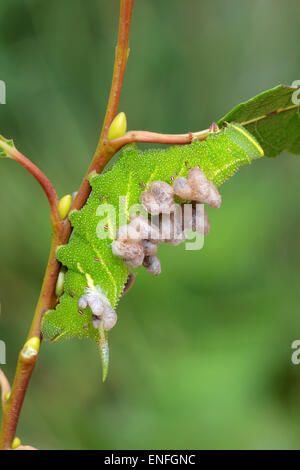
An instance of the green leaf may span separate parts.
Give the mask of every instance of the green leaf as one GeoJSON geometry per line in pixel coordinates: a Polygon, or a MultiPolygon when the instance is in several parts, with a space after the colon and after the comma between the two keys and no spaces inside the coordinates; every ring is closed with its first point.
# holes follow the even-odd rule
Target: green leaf
{"type": "Polygon", "coordinates": [[[270,157],[274,157],[285,151],[296,154],[300,154],[300,87],[294,87],[283,85],[279,86],[264,92],[249,100],[238,105],[218,122],[219,127],[223,127],[226,122],[237,122],[243,125],[251,134],[255,136],[263,148],[266,156],[270,157]]]}

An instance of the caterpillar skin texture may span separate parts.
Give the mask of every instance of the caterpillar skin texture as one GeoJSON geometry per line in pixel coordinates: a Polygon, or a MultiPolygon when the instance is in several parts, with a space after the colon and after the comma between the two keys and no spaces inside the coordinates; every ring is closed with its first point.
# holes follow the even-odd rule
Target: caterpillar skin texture
{"type": "Polygon", "coordinates": [[[215,185],[219,186],[235,173],[242,165],[249,164],[255,159],[263,156],[263,151],[256,139],[238,124],[232,123],[220,131],[211,133],[205,141],[195,141],[188,145],[170,147],[166,149],[141,151],[134,146],[129,146],[123,150],[117,162],[108,170],[100,175],[94,174],[90,176],[92,191],[86,205],[79,211],[71,212],[69,218],[74,229],[67,245],[60,247],[57,252],[57,258],[67,269],[65,277],[64,292],[55,310],[48,311],[43,318],[42,331],[45,338],[56,341],[72,337],[91,338],[99,343],[101,332],[92,324],[92,313],[89,307],[79,310],[78,301],[86,292],[86,288],[100,287],[102,292],[108,299],[113,309],[115,309],[125,287],[130,271],[122,260],[113,255],[111,245],[118,227],[115,222],[102,211],[104,204],[110,204],[114,206],[116,213],[115,221],[119,222],[119,200],[121,196],[124,206],[125,218],[120,225],[129,223],[129,207],[140,202],[141,192],[147,190],[151,182],[159,180],[172,184],[177,177],[187,176],[189,169],[198,165],[206,175],[215,185]],[[99,239],[97,235],[97,226],[107,231],[108,239],[99,239]]]}

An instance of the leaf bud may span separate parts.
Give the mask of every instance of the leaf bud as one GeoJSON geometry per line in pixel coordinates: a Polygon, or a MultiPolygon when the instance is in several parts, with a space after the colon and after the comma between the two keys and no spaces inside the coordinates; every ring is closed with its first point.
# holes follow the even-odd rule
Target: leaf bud
{"type": "Polygon", "coordinates": [[[58,210],[61,218],[64,219],[66,218],[68,214],[72,204],[72,195],[68,195],[70,194],[66,195],[62,198],[60,200],[58,204],[58,210]]]}
{"type": "Polygon", "coordinates": [[[25,344],[21,352],[21,357],[26,360],[30,359],[37,355],[39,351],[40,345],[40,338],[38,337],[31,337],[25,344]]]}
{"type": "Polygon", "coordinates": [[[63,294],[64,290],[65,273],[66,273],[65,269],[61,269],[58,275],[55,291],[55,295],[58,297],[59,297],[63,294]]]}
{"type": "Polygon", "coordinates": [[[126,133],[127,127],[127,122],[126,115],[124,112],[120,112],[113,120],[110,126],[108,133],[108,139],[111,140],[121,137],[126,133]]]}
{"type": "Polygon", "coordinates": [[[19,447],[21,445],[21,441],[20,438],[16,437],[15,437],[11,445],[11,449],[15,449],[19,447]]]}

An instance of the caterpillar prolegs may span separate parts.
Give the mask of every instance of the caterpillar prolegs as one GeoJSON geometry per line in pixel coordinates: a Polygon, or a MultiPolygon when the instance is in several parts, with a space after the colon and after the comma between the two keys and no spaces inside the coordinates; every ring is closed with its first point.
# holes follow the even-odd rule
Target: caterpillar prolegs
{"type": "MultiPolygon", "coordinates": [[[[220,186],[242,166],[263,155],[263,150],[255,138],[239,124],[231,123],[221,130],[213,129],[205,141],[193,141],[187,145],[141,151],[135,146],[125,147],[114,165],[102,174],[91,174],[89,179],[92,189],[89,199],[82,209],[68,214],[73,227],[73,231],[68,244],[59,248],[57,252],[57,258],[66,270],[63,293],[56,308],[46,313],[43,320],[42,329],[44,337],[52,341],[59,341],[70,337],[93,338],[99,345],[106,376],[108,359],[107,332],[117,321],[115,310],[132,269],[143,264],[152,274],[159,274],[161,267],[156,255],[158,242],[166,241],[177,245],[173,232],[169,237],[163,234],[163,225],[161,221],[156,225],[148,224],[150,214],[159,218],[166,213],[171,214],[176,227],[176,214],[175,207],[180,203],[196,201],[219,207],[222,200],[215,186],[220,186]],[[134,210],[141,205],[147,212],[134,216],[134,210]]],[[[209,225],[205,214],[201,233],[207,233],[209,225]]],[[[195,229],[194,224],[198,214],[192,214],[190,228],[195,229]]]]}

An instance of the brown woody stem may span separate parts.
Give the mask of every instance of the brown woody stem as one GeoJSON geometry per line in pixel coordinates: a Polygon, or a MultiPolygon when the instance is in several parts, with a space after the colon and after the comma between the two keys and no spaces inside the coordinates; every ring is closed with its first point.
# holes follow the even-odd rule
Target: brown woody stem
{"type": "MultiPolygon", "coordinates": [[[[35,366],[38,355],[34,356],[29,360],[25,360],[20,352],[14,381],[9,400],[3,402],[3,409],[2,424],[0,436],[0,449],[9,449],[14,438],[22,406],[31,376],[35,366]]],[[[54,234],[48,263],[40,296],[27,340],[35,336],[41,338],[41,320],[43,315],[49,308],[53,308],[57,304],[57,299],[54,294],[56,281],[59,271],[59,264],[56,259],[55,255],[57,244],[59,244],[60,237],[63,232],[58,231],[54,234]]]]}
{"type": "Polygon", "coordinates": [[[88,179],[89,174],[94,171],[101,173],[108,162],[116,152],[107,148],[106,143],[109,128],[114,118],[117,113],[121,91],[129,53],[129,49],[128,45],[132,12],[134,0],[121,0],[120,5],[120,14],[119,29],[112,83],[105,117],[96,151],[94,157],[86,174],[73,204],[72,209],[80,209],[85,203],[89,195],[91,190],[88,179]]]}

